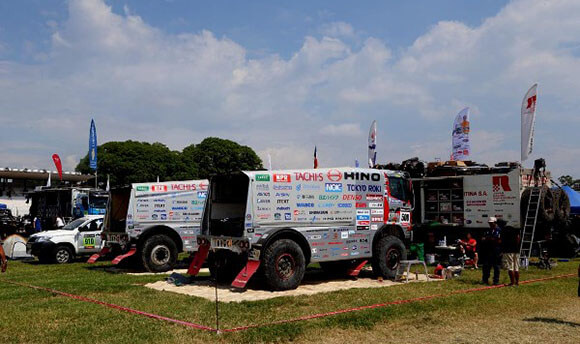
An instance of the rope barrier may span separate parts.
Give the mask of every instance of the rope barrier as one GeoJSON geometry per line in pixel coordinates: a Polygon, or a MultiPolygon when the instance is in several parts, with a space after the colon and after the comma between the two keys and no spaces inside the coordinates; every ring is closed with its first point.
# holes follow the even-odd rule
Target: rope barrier
{"type": "MultiPolygon", "coordinates": [[[[169,322],[200,330],[214,332],[238,332],[256,328],[283,324],[309,320],[370,309],[373,309],[434,299],[447,297],[459,294],[465,294],[507,287],[509,285],[498,285],[458,290],[443,294],[437,294],[401,300],[397,300],[388,302],[333,311],[303,316],[295,318],[276,321],[260,324],[254,324],[225,329],[218,330],[214,328],[181,320],[174,319],[167,317],[105,302],[98,300],[78,295],[68,293],[45,287],[35,286],[17,282],[0,279],[0,282],[48,292],[86,302],[93,303],[126,312],[140,315],[155,319],[169,322]]],[[[527,284],[562,278],[575,277],[576,273],[568,274],[522,281],[519,284],[527,284]]]]}

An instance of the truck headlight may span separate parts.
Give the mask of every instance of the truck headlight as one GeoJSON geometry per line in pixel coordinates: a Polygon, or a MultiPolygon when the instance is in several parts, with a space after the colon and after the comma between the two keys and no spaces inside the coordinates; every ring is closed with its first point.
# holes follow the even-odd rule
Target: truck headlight
{"type": "Polygon", "coordinates": [[[35,241],[38,242],[45,242],[50,240],[50,237],[42,236],[41,237],[37,237],[35,241]]]}

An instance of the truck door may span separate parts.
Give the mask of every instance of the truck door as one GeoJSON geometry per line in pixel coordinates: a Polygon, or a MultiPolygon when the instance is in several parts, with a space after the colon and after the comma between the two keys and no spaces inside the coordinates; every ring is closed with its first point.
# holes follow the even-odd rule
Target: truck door
{"type": "Polygon", "coordinates": [[[77,244],[77,250],[79,254],[85,254],[96,253],[100,251],[101,246],[102,242],[101,235],[102,225],[103,219],[95,219],[85,224],[78,229],[77,244]]]}

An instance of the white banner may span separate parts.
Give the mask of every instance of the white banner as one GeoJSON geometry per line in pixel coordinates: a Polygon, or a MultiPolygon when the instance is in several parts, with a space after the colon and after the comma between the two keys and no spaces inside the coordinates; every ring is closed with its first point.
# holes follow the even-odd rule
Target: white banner
{"type": "Polygon", "coordinates": [[[470,150],[469,131],[470,133],[469,108],[465,108],[459,112],[456,117],[453,125],[452,138],[452,158],[456,161],[460,161],[469,160],[470,150]]]}
{"type": "Polygon", "coordinates": [[[376,163],[376,142],[377,126],[376,121],[373,121],[370,128],[368,140],[368,159],[369,167],[372,168],[376,163]]]}
{"type": "Polygon", "coordinates": [[[521,111],[521,162],[525,161],[532,152],[533,148],[534,130],[537,96],[537,82],[528,91],[523,99],[521,111]]]}

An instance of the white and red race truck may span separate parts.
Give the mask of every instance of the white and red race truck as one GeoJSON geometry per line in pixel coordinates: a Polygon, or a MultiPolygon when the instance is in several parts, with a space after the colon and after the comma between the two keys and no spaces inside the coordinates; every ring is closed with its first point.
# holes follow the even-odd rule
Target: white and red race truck
{"type": "Polygon", "coordinates": [[[295,289],[302,281],[308,263],[320,263],[323,267],[337,271],[341,269],[354,277],[370,259],[374,271],[378,276],[393,278],[401,260],[406,258],[406,243],[412,239],[411,216],[413,195],[412,184],[405,173],[384,170],[353,168],[348,168],[244,172],[236,174],[217,176],[211,179],[201,227],[202,231],[197,240],[200,247],[193,260],[188,273],[195,276],[207,258],[211,271],[219,277],[233,281],[232,287],[243,288],[257,269],[261,266],[268,287],[273,290],[295,289]]]}
{"type": "Polygon", "coordinates": [[[197,248],[196,235],[201,231],[199,227],[207,193],[208,180],[191,180],[189,181],[175,181],[156,183],[135,183],[127,187],[112,189],[107,207],[102,235],[105,245],[101,252],[92,256],[88,262],[93,263],[100,257],[105,255],[112,251],[122,253],[113,260],[113,264],[117,264],[126,258],[136,255],[138,263],[142,264],[145,269],[152,272],[161,272],[171,270],[176,265],[178,252],[194,252],[197,248]]]}

